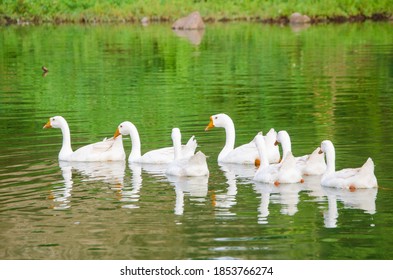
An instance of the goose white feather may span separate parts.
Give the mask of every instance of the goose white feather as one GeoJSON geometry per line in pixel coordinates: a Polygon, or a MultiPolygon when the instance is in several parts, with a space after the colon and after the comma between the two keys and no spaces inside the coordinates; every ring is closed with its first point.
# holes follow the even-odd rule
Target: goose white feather
{"type": "Polygon", "coordinates": [[[82,161],[86,162],[97,161],[116,161],[125,160],[125,154],[122,141],[122,137],[116,135],[113,137],[108,139],[104,139],[103,141],[84,146],[80,148],[75,151],[72,150],[71,143],[71,139],[70,130],[67,121],[61,116],[55,116],[50,118],[43,128],[60,128],[62,132],[63,138],[62,147],[60,151],[58,156],[59,160],[64,161],[82,161]]]}
{"type": "MultiPolygon", "coordinates": [[[[218,162],[221,163],[254,164],[255,164],[255,160],[259,158],[258,150],[257,150],[254,142],[252,141],[248,143],[235,148],[235,129],[234,124],[232,120],[228,115],[221,113],[222,114],[211,115],[209,123],[205,130],[206,131],[214,127],[221,127],[225,129],[226,135],[226,140],[225,145],[221,151],[218,156],[218,162]]],[[[279,149],[274,144],[276,140],[276,132],[273,128],[265,135],[265,140],[267,147],[268,162],[273,163],[278,162],[280,158],[279,149]]]]}
{"type": "Polygon", "coordinates": [[[254,181],[266,183],[272,183],[276,185],[283,183],[300,183],[304,182],[300,171],[296,167],[296,161],[291,152],[289,151],[284,159],[278,164],[269,164],[266,155],[266,148],[264,139],[262,135],[258,134],[254,139],[255,144],[258,150],[261,161],[260,165],[254,176],[254,181]]]}
{"type": "MultiPolygon", "coordinates": [[[[132,146],[131,152],[128,159],[129,162],[141,163],[162,164],[166,164],[172,162],[174,159],[174,147],[172,146],[153,150],[149,151],[142,155],[141,152],[141,143],[139,134],[137,129],[135,125],[129,121],[125,121],[118,126],[118,130],[121,135],[130,135],[132,146]]],[[[182,155],[185,157],[190,156],[194,154],[197,147],[197,143],[193,135],[188,141],[186,145],[181,145],[182,155]]]]}
{"type": "Polygon", "coordinates": [[[174,161],[169,164],[167,169],[165,173],[168,175],[178,176],[185,177],[208,176],[209,172],[207,164],[206,157],[200,150],[195,154],[191,156],[185,156],[187,157],[182,156],[180,130],[177,128],[173,128],[172,133],[172,138],[174,149],[174,161]]]}
{"type": "MultiPolygon", "coordinates": [[[[296,163],[297,168],[300,170],[303,175],[319,175],[323,174],[326,170],[326,165],[324,155],[319,153],[320,149],[318,147],[309,155],[295,157],[296,163]]],[[[287,131],[283,130],[277,133],[277,143],[281,143],[282,149],[283,158],[285,158],[287,153],[292,151],[291,148],[291,140],[289,135],[287,131]]]]}
{"type": "Polygon", "coordinates": [[[324,140],[321,144],[321,151],[325,153],[326,157],[327,167],[326,172],[322,175],[321,180],[321,185],[326,187],[347,188],[353,190],[357,188],[370,188],[377,187],[377,181],[376,177],[374,173],[374,164],[371,158],[368,158],[361,168],[348,168],[337,171],[335,171],[335,149],[333,143],[329,140],[324,140]]]}

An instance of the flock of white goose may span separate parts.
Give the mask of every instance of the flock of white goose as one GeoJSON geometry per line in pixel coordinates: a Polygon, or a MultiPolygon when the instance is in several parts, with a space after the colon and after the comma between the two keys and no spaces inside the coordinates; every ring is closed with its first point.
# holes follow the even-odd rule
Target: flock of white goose
{"type": "MultiPolygon", "coordinates": [[[[353,190],[360,188],[373,188],[378,186],[374,171],[374,163],[370,157],[360,168],[348,168],[337,171],[335,169],[335,150],[333,144],[330,140],[322,141],[321,146],[317,148],[309,155],[294,157],[291,151],[291,139],[286,131],[276,132],[273,128],[264,136],[259,132],[251,142],[235,148],[235,128],[232,120],[227,114],[217,114],[210,117],[210,121],[205,131],[219,126],[226,130],[226,140],[225,145],[218,156],[218,163],[251,164],[259,165],[254,177],[254,181],[278,185],[281,184],[300,183],[304,182],[303,176],[312,175],[321,175],[321,185],[327,187],[346,188],[353,190]],[[282,147],[282,158],[280,161],[279,142],[282,147]]],[[[126,157],[123,145],[122,136],[130,135],[132,146],[131,152],[128,158],[128,162],[156,164],[167,164],[165,174],[176,176],[210,176],[205,154],[200,151],[196,152],[197,143],[193,135],[185,145],[181,145],[181,134],[179,128],[173,128],[171,136],[174,146],[149,151],[142,155],[141,150],[141,143],[138,131],[134,124],[128,121],[122,122],[118,127],[113,137],[99,142],[84,146],[74,151],[72,150],[70,130],[67,122],[62,116],[54,116],[45,124],[44,128],[60,128],[63,136],[63,143],[58,157],[60,161],[82,162],[103,161],[124,161],[126,157]]]]}

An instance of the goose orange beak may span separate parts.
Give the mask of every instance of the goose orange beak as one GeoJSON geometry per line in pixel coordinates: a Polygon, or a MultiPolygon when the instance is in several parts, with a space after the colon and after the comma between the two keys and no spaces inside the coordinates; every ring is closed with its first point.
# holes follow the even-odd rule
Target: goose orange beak
{"type": "Polygon", "coordinates": [[[205,131],[209,131],[207,130],[214,128],[213,120],[211,116],[210,118],[210,121],[208,125],[205,129],[205,131]]]}
{"type": "Polygon", "coordinates": [[[116,138],[120,135],[122,134],[120,132],[118,127],[115,132],[113,137],[116,138]]]}
{"type": "Polygon", "coordinates": [[[52,126],[49,120],[44,126],[43,129],[48,128],[52,128],[52,126]]]}

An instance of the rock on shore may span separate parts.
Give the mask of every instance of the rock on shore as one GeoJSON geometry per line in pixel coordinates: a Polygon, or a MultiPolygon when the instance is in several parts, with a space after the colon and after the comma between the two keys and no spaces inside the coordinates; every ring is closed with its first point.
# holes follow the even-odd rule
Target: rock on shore
{"type": "Polygon", "coordinates": [[[311,19],[306,15],[302,15],[302,14],[296,12],[296,13],[291,14],[291,16],[289,18],[289,22],[292,24],[299,24],[310,23],[311,19]]]}
{"type": "Polygon", "coordinates": [[[201,16],[199,12],[197,11],[196,11],[192,13],[185,17],[180,18],[173,23],[172,28],[173,29],[193,30],[205,29],[205,25],[201,16]]]}

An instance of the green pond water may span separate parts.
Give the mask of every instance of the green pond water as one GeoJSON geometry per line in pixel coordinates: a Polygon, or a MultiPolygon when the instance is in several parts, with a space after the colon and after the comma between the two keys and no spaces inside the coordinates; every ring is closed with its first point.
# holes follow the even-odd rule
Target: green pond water
{"type": "MultiPolygon", "coordinates": [[[[366,23],[361,24],[323,25],[299,27],[253,24],[209,24],[203,32],[174,33],[168,25],[117,25],[1,26],[0,32],[0,259],[290,259],[393,259],[393,27],[391,23],[366,23]],[[361,166],[369,156],[374,160],[379,189],[351,191],[321,188],[318,177],[307,177],[304,184],[274,187],[258,184],[251,180],[256,168],[232,165],[218,165],[217,157],[225,141],[225,131],[219,127],[205,132],[210,115],[226,112],[236,124],[236,146],[250,142],[258,131],[287,130],[291,136],[293,154],[300,155],[311,153],[326,138],[336,145],[336,169],[361,166]],[[121,121],[130,120],[138,127],[142,143],[142,152],[172,144],[170,136],[172,127],[180,127],[184,140],[195,134],[201,151],[208,155],[209,179],[172,180],[151,166],[130,165],[126,163],[60,164],[57,159],[63,137],[58,129],[42,129],[48,118],[56,115],[64,116],[70,125],[73,149],[112,136],[121,121]],[[50,70],[45,76],[41,69],[42,65],[50,70]]],[[[131,148],[129,137],[123,137],[127,156],[131,148]]]]}

